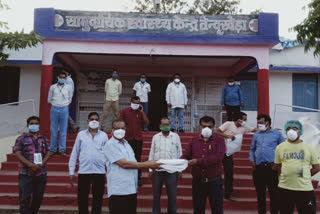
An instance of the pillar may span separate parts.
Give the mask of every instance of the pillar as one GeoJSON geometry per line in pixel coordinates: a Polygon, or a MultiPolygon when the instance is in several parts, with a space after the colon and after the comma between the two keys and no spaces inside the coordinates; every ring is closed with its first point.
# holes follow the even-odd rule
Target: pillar
{"type": "Polygon", "coordinates": [[[259,69],[257,75],[257,79],[258,97],[258,115],[261,114],[270,114],[269,89],[269,70],[267,69],[259,69]]]}
{"type": "Polygon", "coordinates": [[[40,124],[40,131],[43,133],[48,133],[50,130],[50,110],[51,106],[48,102],[47,100],[50,87],[52,85],[53,77],[53,66],[51,65],[42,65],[41,84],[40,99],[40,103],[39,116],[41,121],[40,124]]]}

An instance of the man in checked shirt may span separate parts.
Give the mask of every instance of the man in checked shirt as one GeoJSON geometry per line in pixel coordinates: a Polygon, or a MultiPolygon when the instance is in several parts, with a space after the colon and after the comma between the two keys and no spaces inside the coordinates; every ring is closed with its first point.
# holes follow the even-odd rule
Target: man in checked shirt
{"type": "MultiPolygon", "coordinates": [[[[182,154],[182,149],[179,135],[175,133],[170,131],[170,121],[167,117],[163,117],[160,121],[160,128],[161,132],[153,136],[152,143],[149,156],[149,161],[153,160],[168,159],[179,159],[182,154]]],[[[168,214],[177,214],[177,203],[176,199],[177,189],[177,177],[181,178],[182,173],[170,173],[162,169],[156,170],[149,169],[150,171],[150,177],[152,177],[153,195],[153,214],[161,214],[160,200],[162,187],[165,181],[167,191],[168,199],[168,214]]]]}
{"type": "Polygon", "coordinates": [[[201,134],[193,138],[184,152],[181,158],[189,160],[189,165],[192,166],[192,174],[193,178],[192,183],[192,188],[193,208],[195,214],[205,214],[206,201],[208,197],[209,199],[211,210],[213,214],[223,214],[223,199],[222,180],[221,176],[223,172],[222,167],[222,163],[226,149],[225,146],[224,138],[213,133],[212,129],[214,128],[215,122],[214,118],[207,116],[205,116],[200,119],[200,126],[201,134]]]}
{"type": "Polygon", "coordinates": [[[19,161],[19,188],[20,210],[20,214],[36,214],[40,207],[42,201],[45,188],[47,180],[47,172],[45,166],[49,158],[52,154],[52,152],[49,152],[49,147],[48,140],[46,137],[39,134],[39,125],[40,121],[39,117],[32,116],[27,119],[27,124],[29,132],[23,134],[17,138],[15,145],[13,148],[13,152],[19,161]],[[31,199],[31,194],[32,196],[32,202],[31,199]]]}

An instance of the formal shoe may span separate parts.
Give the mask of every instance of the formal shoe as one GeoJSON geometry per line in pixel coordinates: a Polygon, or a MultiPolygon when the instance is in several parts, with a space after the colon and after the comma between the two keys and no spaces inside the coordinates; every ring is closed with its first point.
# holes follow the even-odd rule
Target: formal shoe
{"type": "Polygon", "coordinates": [[[54,151],[50,151],[52,152],[52,155],[59,155],[59,153],[54,151]]]}
{"type": "Polygon", "coordinates": [[[175,129],[170,129],[171,132],[175,132],[175,129]]]}
{"type": "Polygon", "coordinates": [[[139,187],[143,186],[143,184],[142,179],[139,179],[138,182],[138,186],[141,186],[139,187]]]}
{"type": "Polygon", "coordinates": [[[60,152],[61,157],[62,156],[66,156],[67,154],[64,152],[60,152]]]}
{"type": "Polygon", "coordinates": [[[179,133],[184,133],[184,131],[185,130],[181,129],[180,128],[179,133]]]}
{"type": "Polygon", "coordinates": [[[225,200],[234,201],[236,201],[235,198],[234,198],[231,196],[225,196],[225,200]]]}

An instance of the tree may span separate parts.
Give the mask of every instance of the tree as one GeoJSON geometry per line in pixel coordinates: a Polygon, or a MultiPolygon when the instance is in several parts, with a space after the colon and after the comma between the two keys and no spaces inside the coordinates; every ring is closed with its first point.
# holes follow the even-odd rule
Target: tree
{"type": "Polygon", "coordinates": [[[310,11],[309,12],[308,17],[301,23],[297,25],[292,29],[297,32],[297,41],[302,44],[306,44],[304,48],[306,52],[310,50],[311,48],[315,48],[314,53],[313,51],[314,56],[316,56],[320,55],[320,24],[320,1],[318,0],[313,0],[308,6],[310,11]]]}
{"type": "MultiPolygon", "coordinates": [[[[8,60],[9,54],[7,54],[3,52],[5,48],[17,50],[22,49],[27,47],[31,47],[35,46],[40,42],[42,41],[42,37],[41,37],[34,32],[33,31],[28,34],[23,31],[19,32],[4,32],[8,30],[8,23],[6,22],[0,21],[0,65],[1,65],[8,60]]],[[[2,0],[0,0],[0,12],[4,10],[8,10],[9,9],[8,5],[3,3],[2,0]]]]}
{"type": "MultiPolygon", "coordinates": [[[[215,15],[224,14],[235,14],[242,11],[237,9],[241,0],[194,0],[191,7],[186,0],[161,0],[161,3],[159,13],[169,14],[173,13],[184,14],[217,14],[215,15]]],[[[134,11],[146,13],[155,13],[152,0],[135,0],[136,5],[134,11]]]]}
{"type": "MultiPolygon", "coordinates": [[[[166,14],[171,13],[169,14],[176,13],[178,14],[182,13],[186,13],[186,9],[188,6],[187,2],[184,0],[161,0],[159,11],[157,11],[157,12],[166,14]]],[[[135,0],[136,5],[134,9],[136,11],[142,13],[156,13],[156,12],[154,9],[153,1],[151,0],[135,0]]]]}
{"type": "Polygon", "coordinates": [[[205,14],[209,15],[213,14],[217,15],[224,14],[235,14],[240,12],[242,11],[238,9],[238,6],[240,2],[240,0],[230,0],[232,1],[224,0],[195,0],[193,6],[189,8],[188,14],[205,14]]]}

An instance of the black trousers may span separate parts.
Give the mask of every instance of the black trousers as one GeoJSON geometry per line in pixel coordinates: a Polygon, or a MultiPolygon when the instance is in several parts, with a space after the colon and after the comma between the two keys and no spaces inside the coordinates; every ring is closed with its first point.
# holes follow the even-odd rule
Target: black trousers
{"type": "Polygon", "coordinates": [[[105,186],[105,174],[79,174],[78,177],[78,204],[79,214],[88,214],[88,200],[91,184],[92,186],[92,193],[93,197],[92,202],[92,214],[100,214],[101,212],[102,205],[103,201],[103,197],[105,186]]]}
{"type": "MultiPolygon", "coordinates": [[[[128,141],[128,142],[132,148],[135,154],[135,157],[138,162],[142,161],[141,160],[142,151],[143,141],[141,140],[132,140],[128,141]]],[[[138,170],[138,178],[140,181],[141,177],[141,170],[138,170]]]]}
{"type": "Polygon", "coordinates": [[[297,209],[299,214],[316,214],[316,203],[314,191],[296,191],[280,188],[279,189],[279,195],[280,203],[279,207],[280,209],[280,214],[293,214],[294,212],[295,205],[297,209]]]}
{"type": "Polygon", "coordinates": [[[136,214],[137,202],[137,194],[131,194],[129,195],[112,195],[109,199],[109,214],[136,214]]]}
{"type": "Polygon", "coordinates": [[[225,155],[223,160],[224,172],[224,190],[225,198],[230,198],[233,191],[233,169],[234,171],[233,157],[232,155],[230,156],[225,155]]]}
{"type": "Polygon", "coordinates": [[[31,176],[20,174],[19,177],[19,193],[20,209],[20,213],[23,214],[36,214],[38,211],[41,205],[46,185],[47,181],[47,175],[35,176],[31,176]]]}
{"type": "Polygon", "coordinates": [[[231,106],[225,105],[226,110],[227,114],[227,120],[229,121],[233,121],[233,118],[238,114],[240,114],[240,106],[231,106]]]}
{"type": "Polygon", "coordinates": [[[278,198],[278,175],[277,171],[272,170],[272,164],[261,164],[256,166],[256,169],[253,173],[253,179],[257,195],[258,205],[258,213],[261,214],[266,214],[266,189],[267,187],[269,192],[270,198],[270,210],[271,214],[277,214],[278,212],[278,202],[277,204],[278,198]]]}
{"type": "Polygon", "coordinates": [[[222,178],[218,177],[214,179],[210,179],[207,181],[197,178],[193,178],[192,183],[192,194],[194,214],[205,214],[206,202],[208,197],[210,203],[211,211],[212,214],[223,214],[223,197],[222,178]]]}

